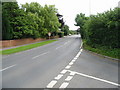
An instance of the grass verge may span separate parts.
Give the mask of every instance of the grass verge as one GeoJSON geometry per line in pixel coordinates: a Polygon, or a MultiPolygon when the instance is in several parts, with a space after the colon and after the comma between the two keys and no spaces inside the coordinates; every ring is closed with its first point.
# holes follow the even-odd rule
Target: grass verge
{"type": "Polygon", "coordinates": [[[95,48],[94,48],[88,45],[84,42],[83,45],[84,49],[97,53],[103,55],[108,56],[113,58],[120,59],[120,55],[119,57],[118,52],[120,52],[120,49],[109,49],[106,47],[101,47],[103,46],[95,48]]]}
{"type": "Polygon", "coordinates": [[[19,47],[5,50],[0,51],[0,54],[4,55],[11,54],[18,52],[23,51],[37,47],[45,45],[51,43],[55,41],[58,41],[56,40],[51,40],[47,41],[44,41],[39,43],[31,44],[19,47]]]}

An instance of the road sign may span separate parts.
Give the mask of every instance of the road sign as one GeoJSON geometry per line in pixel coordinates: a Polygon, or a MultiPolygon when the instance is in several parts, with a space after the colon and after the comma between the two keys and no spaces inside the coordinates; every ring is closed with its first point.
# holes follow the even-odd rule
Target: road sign
{"type": "Polygon", "coordinates": [[[50,40],[51,33],[49,31],[48,35],[50,40]]]}
{"type": "Polygon", "coordinates": [[[48,34],[49,38],[51,35],[50,31],[48,34]]]}

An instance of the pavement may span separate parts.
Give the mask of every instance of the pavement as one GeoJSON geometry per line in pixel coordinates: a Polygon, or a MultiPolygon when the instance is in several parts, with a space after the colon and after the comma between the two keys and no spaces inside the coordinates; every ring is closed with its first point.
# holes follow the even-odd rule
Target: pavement
{"type": "Polygon", "coordinates": [[[72,36],[68,36],[57,41],[49,44],[32,49],[25,51],[5,56],[2,57],[2,69],[0,72],[2,72],[2,88],[118,88],[119,84],[118,83],[118,62],[114,61],[104,58],[94,55],[89,52],[88,52],[81,48],[82,43],[81,39],[79,35],[74,35],[72,36]]]}

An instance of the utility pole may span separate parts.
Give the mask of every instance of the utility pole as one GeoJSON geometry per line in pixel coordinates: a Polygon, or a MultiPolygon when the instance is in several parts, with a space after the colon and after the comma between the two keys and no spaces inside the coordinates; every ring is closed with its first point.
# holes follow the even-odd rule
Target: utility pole
{"type": "Polygon", "coordinates": [[[89,17],[91,14],[91,0],[89,0],[89,17]]]}
{"type": "Polygon", "coordinates": [[[118,8],[120,8],[120,0],[118,3],[118,8]]]}

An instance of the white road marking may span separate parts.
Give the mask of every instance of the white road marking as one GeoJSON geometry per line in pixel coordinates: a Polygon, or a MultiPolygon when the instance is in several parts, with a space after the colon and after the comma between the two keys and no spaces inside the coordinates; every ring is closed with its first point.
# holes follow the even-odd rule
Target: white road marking
{"type": "Polygon", "coordinates": [[[55,80],[51,81],[47,86],[47,88],[51,88],[58,82],[55,80]]]}
{"type": "Polygon", "coordinates": [[[64,80],[66,81],[70,81],[73,77],[74,76],[66,76],[68,77],[64,80]]]}
{"type": "Polygon", "coordinates": [[[99,78],[89,75],[85,74],[72,71],[68,70],[69,72],[73,72],[81,76],[87,77],[93,79],[104,82],[117,86],[120,86],[120,84],[116,83],[103,79],[99,78]]]}
{"type": "Polygon", "coordinates": [[[64,75],[60,74],[58,76],[54,78],[54,79],[58,80],[64,75]]]}
{"type": "Polygon", "coordinates": [[[66,42],[62,45],[56,48],[57,49],[61,48],[62,47],[71,41],[68,41],[66,42]]]}
{"type": "Polygon", "coordinates": [[[67,69],[68,69],[72,66],[67,65],[69,66],[64,67],[67,69]]]}
{"type": "Polygon", "coordinates": [[[73,65],[73,62],[70,62],[69,65],[73,65]]]}
{"type": "Polygon", "coordinates": [[[83,50],[82,48],[80,51],[80,55],[83,50]]]}
{"type": "Polygon", "coordinates": [[[76,58],[75,56],[74,60],[78,59],[76,58]]]}
{"type": "Polygon", "coordinates": [[[37,58],[46,54],[50,52],[46,52],[44,53],[43,53],[32,58],[33,59],[37,58]]]}
{"type": "Polygon", "coordinates": [[[78,58],[80,54],[78,53],[76,56],[76,58],[78,58]]]}
{"type": "Polygon", "coordinates": [[[76,74],[75,72],[70,72],[70,76],[71,74],[72,76],[76,74]]]}
{"type": "Polygon", "coordinates": [[[58,88],[66,88],[69,84],[70,83],[65,82],[58,88]]]}
{"type": "Polygon", "coordinates": [[[15,66],[16,66],[16,64],[5,68],[1,70],[0,69],[0,73],[2,71],[4,71],[15,66]]]}
{"type": "Polygon", "coordinates": [[[64,45],[68,44],[70,41],[68,41],[64,43],[64,45]]]}
{"type": "MultiPolygon", "coordinates": [[[[68,70],[65,70],[65,69],[69,69],[71,66],[76,60],[79,56],[81,54],[82,51],[82,49],[78,53],[75,58],[70,62],[69,65],[67,65],[64,70],[63,70],[60,72],[61,74],[58,75],[57,77],[53,78],[56,79],[56,80],[53,80],[47,85],[47,88],[53,88],[54,85],[58,82],[56,80],[59,80],[59,79],[64,76],[62,74],[65,74],[68,70]]],[[[76,72],[70,72],[70,74],[71,76],[69,76],[65,79],[65,81],[70,81],[73,78],[73,75],[75,75],[76,74],[76,72]]],[[[66,88],[69,85],[69,83],[65,82],[59,88],[66,88]]],[[[62,46],[66,45],[68,42],[66,42],[65,44],[56,48],[57,49],[61,48],[62,46]]],[[[70,71],[70,70],[69,70],[70,71]]]]}
{"type": "Polygon", "coordinates": [[[67,70],[63,70],[59,73],[64,74],[68,71],[67,70]]]}
{"type": "Polygon", "coordinates": [[[75,62],[76,60],[73,59],[71,62],[75,62]]]}
{"type": "Polygon", "coordinates": [[[80,55],[83,49],[81,49],[78,53],[74,59],[76,60],[80,55]]]}
{"type": "Polygon", "coordinates": [[[58,49],[62,47],[63,46],[60,46],[55,49],[58,49]]]}

